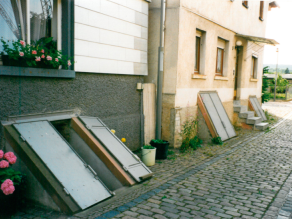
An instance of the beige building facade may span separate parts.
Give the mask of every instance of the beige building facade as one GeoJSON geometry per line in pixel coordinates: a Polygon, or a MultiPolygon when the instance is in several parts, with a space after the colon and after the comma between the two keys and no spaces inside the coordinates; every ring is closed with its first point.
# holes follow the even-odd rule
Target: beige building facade
{"type": "MultiPolygon", "coordinates": [[[[180,131],[183,124],[187,119],[195,119],[198,113],[197,96],[200,91],[217,91],[231,122],[235,124],[236,118],[233,112],[233,100],[240,100],[242,105],[247,105],[249,96],[254,95],[260,100],[261,97],[263,59],[264,45],[274,43],[264,38],[268,11],[274,5],[267,1],[195,0],[166,0],[166,6],[164,36],[164,52],[163,100],[162,123],[162,138],[169,141],[173,147],[179,147],[181,143],[180,131]]],[[[149,43],[148,62],[149,74],[146,78],[146,82],[156,83],[158,66],[157,60],[159,41],[160,0],[154,0],[150,3],[149,20],[149,43]]]]}

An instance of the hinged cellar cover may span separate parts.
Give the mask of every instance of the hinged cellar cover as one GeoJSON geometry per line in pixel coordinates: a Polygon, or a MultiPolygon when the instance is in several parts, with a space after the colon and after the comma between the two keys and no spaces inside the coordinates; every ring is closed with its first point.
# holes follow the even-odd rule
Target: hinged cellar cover
{"type": "Polygon", "coordinates": [[[230,121],[228,116],[217,93],[218,92],[201,92],[199,94],[206,110],[216,131],[218,135],[221,139],[223,141],[236,136],[236,134],[233,126],[230,121]]]}
{"type": "Polygon", "coordinates": [[[138,183],[142,180],[139,178],[152,173],[136,155],[132,153],[130,149],[120,141],[121,140],[115,136],[109,129],[99,118],[91,117],[87,117],[81,116],[80,119],[86,127],[103,145],[120,163],[123,166],[124,170],[128,172],[138,183]]]}
{"type": "Polygon", "coordinates": [[[14,126],[20,134],[22,139],[27,142],[34,151],[40,158],[56,178],[64,187],[64,191],[83,209],[87,208],[103,200],[112,196],[110,192],[90,169],[73,150],[69,145],[54,128],[48,121],[36,121],[38,122],[33,122],[14,124],[14,126]]]}
{"type": "Polygon", "coordinates": [[[251,106],[252,109],[250,110],[254,110],[256,112],[257,116],[261,117],[263,121],[267,120],[267,119],[264,112],[263,111],[259,102],[257,98],[255,97],[257,96],[253,96],[249,98],[249,99],[251,106]]]}

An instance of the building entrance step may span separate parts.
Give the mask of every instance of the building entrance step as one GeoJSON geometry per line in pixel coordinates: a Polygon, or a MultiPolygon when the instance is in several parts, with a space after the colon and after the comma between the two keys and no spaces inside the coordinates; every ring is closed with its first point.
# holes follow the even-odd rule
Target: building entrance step
{"type": "Polygon", "coordinates": [[[255,125],[261,123],[262,121],[261,117],[250,117],[252,118],[248,118],[246,121],[247,124],[251,125],[255,125]]]}
{"type": "Polygon", "coordinates": [[[263,130],[262,131],[267,129],[269,127],[269,123],[259,123],[255,125],[255,128],[259,130],[263,130]]]}
{"type": "Polygon", "coordinates": [[[239,118],[245,119],[254,117],[255,115],[254,111],[246,111],[248,112],[239,113],[239,118]]]}
{"type": "Polygon", "coordinates": [[[248,111],[247,106],[238,105],[234,105],[233,109],[234,107],[234,112],[243,113],[248,111]]]}

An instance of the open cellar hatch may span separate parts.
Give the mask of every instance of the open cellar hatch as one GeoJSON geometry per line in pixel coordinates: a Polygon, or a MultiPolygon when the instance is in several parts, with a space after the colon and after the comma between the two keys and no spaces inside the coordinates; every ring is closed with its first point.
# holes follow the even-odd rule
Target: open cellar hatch
{"type": "Polygon", "coordinates": [[[204,119],[213,138],[220,137],[222,141],[223,141],[227,140],[236,136],[236,133],[232,124],[217,93],[216,91],[201,91],[198,95],[198,105],[203,115],[204,119]]]}
{"type": "Polygon", "coordinates": [[[4,129],[4,134],[7,141],[46,191],[62,211],[69,213],[74,213],[79,212],[110,198],[116,193],[113,192],[125,186],[130,186],[142,181],[152,176],[152,172],[143,164],[141,160],[128,149],[109,129],[100,119],[93,117],[80,117],[74,113],[59,113],[32,115],[16,117],[9,117],[7,121],[2,122],[4,129]]]}

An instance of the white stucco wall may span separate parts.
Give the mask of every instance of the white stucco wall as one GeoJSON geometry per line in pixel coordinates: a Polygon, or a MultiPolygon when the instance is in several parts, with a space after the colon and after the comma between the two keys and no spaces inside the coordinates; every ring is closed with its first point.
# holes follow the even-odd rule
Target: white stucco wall
{"type": "Polygon", "coordinates": [[[147,75],[148,71],[147,60],[148,17],[148,3],[144,0],[75,0],[75,41],[74,45],[75,53],[75,70],[81,72],[101,73],[147,75]]]}
{"type": "Polygon", "coordinates": [[[181,6],[191,10],[211,20],[216,22],[221,25],[235,31],[235,32],[250,35],[263,37],[265,36],[265,32],[268,9],[269,5],[269,1],[264,1],[264,21],[259,20],[260,0],[248,0],[248,8],[244,7],[241,0],[230,1],[230,0],[181,0],[181,6]]]}

